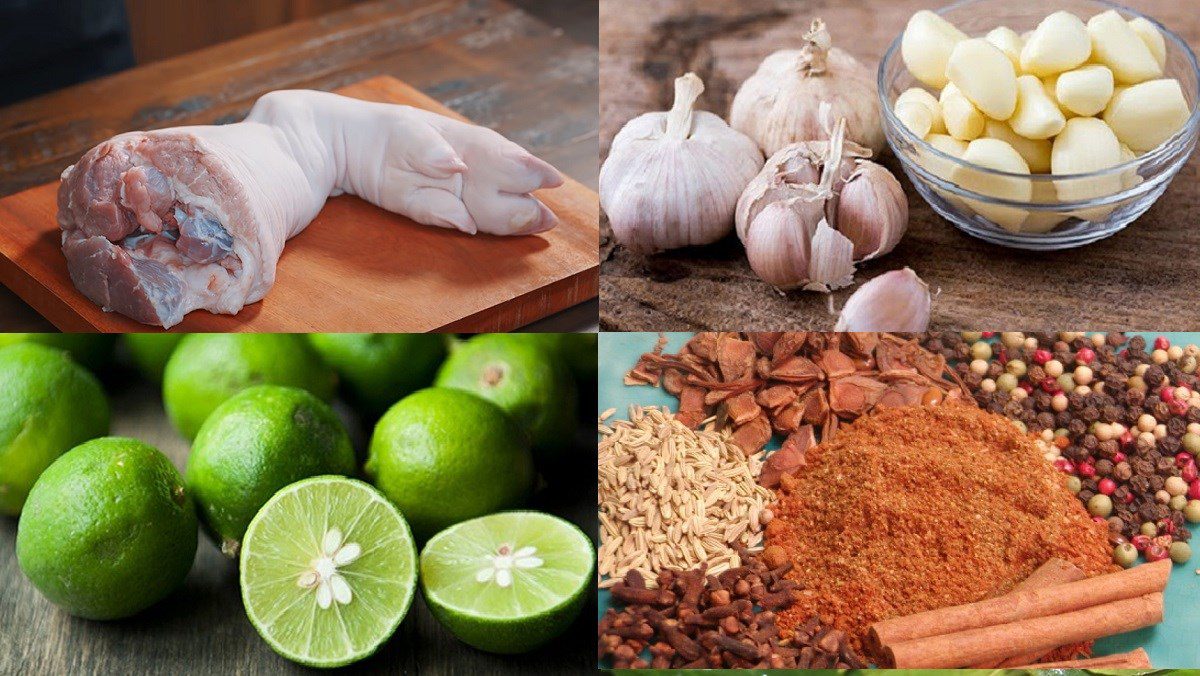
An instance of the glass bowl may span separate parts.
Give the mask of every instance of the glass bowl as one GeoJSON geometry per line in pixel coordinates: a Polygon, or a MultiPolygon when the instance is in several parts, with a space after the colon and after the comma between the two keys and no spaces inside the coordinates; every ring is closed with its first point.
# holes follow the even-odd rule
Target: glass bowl
{"type": "MultiPolygon", "coordinates": [[[[1014,174],[986,168],[944,153],[911,132],[892,112],[896,97],[908,88],[924,86],[907,71],[900,53],[901,35],[892,42],[879,67],[877,81],[885,134],[890,147],[921,196],[940,214],[966,233],[998,245],[1031,250],[1052,250],[1078,247],[1115,234],[1144,213],[1165,190],[1195,148],[1200,121],[1200,67],[1192,50],[1182,39],[1158,22],[1154,22],[1164,37],[1168,51],[1164,77],[1177,79],[1192,112],[1182,129],[1158,147],[1125,163],[1097,172],[1070,175],[1014,174]],[[947,178],[972,176],[960,172],[979,172],[994,180],[1033,182],[1030,201],[1015,201],[966,189],[947,178]]],[[[1043,0],[964,0],[936,11],[970,36],[982,36],[995,27],[1008,26],[1020,34],[1033,29],[1051,11],[1068,10],[1084,20],[1109,9],[1117,9],[1126,20],[1145,15],[1105,0],[1057,0],[1049,5],[1043,0]]],[[[979,186],[980,179],[962,182],[979,186]]]]}

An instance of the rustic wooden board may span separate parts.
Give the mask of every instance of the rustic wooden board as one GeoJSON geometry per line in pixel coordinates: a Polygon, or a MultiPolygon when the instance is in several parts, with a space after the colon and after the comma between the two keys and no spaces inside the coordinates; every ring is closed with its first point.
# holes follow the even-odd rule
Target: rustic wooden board
{"type": "MultiPolygon", "coordinates": [[[[203,311],[191,312],[176,329],[184,332],[275,331],[506,331],[596,296],[598,268],[596,248],[598,205],[596,194],[569,177],[562,187],[536,193],[561,219],[560,225],[547,233],[526,237],[476,236],[422,225],[349,196],[332,199],[305,231],[288,242],[279,263],[276,283],[263,301],[248,306],[236,315],[216,315],[203,311]]],[[[59,245],[59,230],[54,219],[57,184],[51,183],[0,200],[0,280],[62,330],[121,332],[147,330],[145,326],[115,313],[105,313],[72,286],[59,245]]],[[[412,105],[460,119],[466,119],[412,87],[384,75],[335,91],[355,98],[412,105]]]]}
{"type": "MultiPolygon", "coordinates": [[[[912,214],[906,238],[889,256],[859,267],[858,283],[887,271],[909,265],[939,294],[934,303],[933,328],[979,329],[1079,326],[1100,330],[1152,327],[1162,330],[1195,329],[1200,318],[1195,305],[1200,258],[1198,159],[1188,161],[1165,195],[1140,219],[1112,238],[1074,251],[1036,253],[1006,249],[971,238],[935,214],[917,194],[890,153],[881,160],[904,184],[912,214]]],[[[795,45],[815,15],[826,20],[835,44],[873,68],[914,11],[944,4],[933,0],[863,0],[859,2],[831,2],[824,0],[608,0],[600,6],[601,156],[606,156],[611,139],[626,121],[647,110],[666,110],[670,105],[672,78],[691,69],[703,78],[707,87],[699,106],[725,115],[738,86],[770,51],[795,45]]],[[[832,328],[835,319],[823,294],[796,292],[783,295],[753,275],[734,235],[714,245],[646,257],[633,254],[613,242],[607,223],[601,225],[601,328],[607,330],[644,330],[832,328]]],[[[1197,48],[1200,44],[1200,15],[1193,4],[1167,0],[1128,0],[1123,3],[1156,18],[1197,48]]],[[[834,293],[834,305],[839,308],[854,288],[834,293]]]]}
{"type": "MultiPolygon", "coordinates": [[[[238,587],[237,570],[202,533],[193,567],[181,587],[155,606],[129,619],[101,622],[72,617],[43,598],[20,571],[14,550],[18,518],[0,517],[0,674],[135,674],[171,676],[186,674],[318,674],[275,655],[246,618],[238,587]]],[[[419,594],[395,635],[371,658],[335,673],[401,674],[468,674],[472,676],[587,673],[595,670],[595,599],[594,595],[567,633],[546,647],[523,655],[496,655],[474,650],[459,641],[433,618],[419,594]]],[[[157,387],[140,380],[137,374],[123,366],[101,374],[114,412],[111,434],[138,438],[162,450],[182,471],[190,448],[166,419],[157,387]]],[[[598,525],[595,509],[594,474],[583,472],[556,481],[557,489],[539,491],[529,507],[559,515],[577,524],[596,542],[598,525]]],[[[346,423],[357,451],[364,452],[371,429],[340,403],[334,407],[346,423]]],[[[594,428],[590,422],[581,425],[571,449],[581,457],[595,453],[594,428]]],[[[595,389],[581,395],[581,411],[591,411],[595,401],[595,389]]]]}

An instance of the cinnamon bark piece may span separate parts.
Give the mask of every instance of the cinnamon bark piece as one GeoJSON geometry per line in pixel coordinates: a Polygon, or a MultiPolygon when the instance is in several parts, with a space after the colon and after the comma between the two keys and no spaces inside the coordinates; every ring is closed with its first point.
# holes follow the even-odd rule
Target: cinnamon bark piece
{"type": "MultiPolygon", "coordinates": [[[[962,605],[942,608],[878,622],[869,628],[868,639],[875,647],[885,647],[926,637],[932,637],[1001,625],[1034,618],[1058,615],[1164,591],[1173,562],[1163,559],[1118,572],[1045,588],[1016,591],[1000,597],[962,605]]],[[[1069,639],[1050,645],[1047,649],[1074,642],[1069,639]]],[[[1028,653],[1021,651],[1005,655],[1004,659],[1028,653]]],[[[962,664],[974,664],[978,662],[969,661],[962,664]]]]}
{"type": "Polygon", "coordinates": [[[1095,605],[1078,610],[952,633],[923,637],[888,646],[885,653],[888,666],[899,669],[922,668],[928,669],[959,668],[978,663],[1005,659],[1021,654],[1050,650],[1059,645],[1092,640],[1158,624],[1163,619],[1163,592],[1155,592],[1146,595],[1095,605]]]}
{"type": "Polygon", "coordinates": [[[1148,655],[1142,647],[1129,652],[1085,659],[1046,663],[1014,667],[1021,669],[1148,669],[1153,668],[1148,655]]]}
{"type": "MultiPolygon", "coordinates": [[[[1024,580],[1013,588],[1014,592],[1023,590],[1044,588],[1059,584],[1077,581],[1086,578],[1085,573],[1072,563],[1058,558],[1053,558],[1046,561],[1024,580]]],[[[1031,653],[1014,657],[1002,662],[976,665],[972,668],[986,669],[1001,668],[1015,668],[1023,664],[1031,664],[1044,657],[1047,653],[1031,653]]]]}

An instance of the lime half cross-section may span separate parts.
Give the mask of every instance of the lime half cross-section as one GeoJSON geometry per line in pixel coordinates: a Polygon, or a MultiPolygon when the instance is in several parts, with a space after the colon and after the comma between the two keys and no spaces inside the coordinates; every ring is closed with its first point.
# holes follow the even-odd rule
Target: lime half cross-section
{"type": "Polygon", "coordinates": [[[436,618],[462,641],[482,650],[499,653],[518,653],[532,650],[563,633],[581,610],[590,586],[595,554],[590,541],[574,524],[541,512],[517,511],[495,514],[459,523],[435,535],[421,553],[421,581],[425,600],[436,618]]]}
{"type": "Polygon", "coordinates": [[[267,501],[249,525],[242,547],[240,566],[241,591],[247,615],[262,637],[277,653],[293,661],[315,667],[338,667],[371,656],[395,631],[407,613],[414,594],[417,576],[416,550],[409,527],[397,508],[369,484],[343,477],[322,476],[296,482],[284,488],[267,501]]]}

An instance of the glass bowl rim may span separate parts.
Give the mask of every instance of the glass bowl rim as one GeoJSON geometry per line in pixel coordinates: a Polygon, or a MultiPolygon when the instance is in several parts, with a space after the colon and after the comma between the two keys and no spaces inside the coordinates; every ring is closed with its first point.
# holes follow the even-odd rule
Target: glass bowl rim
{"type": "MultiPolygon", "coordinates": [[[[886,126],[892,126],[898,134],[920,151],[960,166],[980,172],[1008,178],[1018,178],[1035,181],[1058,181],[1101,177],[1122,173],[1176,153],[1176,147],[1182,140],[1195,135],[1200,127],[1200,63],[1188,43],[1167,27],[1152,17],[1109,0],[1082,0],[1150,21],[1176,49],[1181,49],[1191,67],[1191,73],[1197,97],[1188,119],[1182,128],[1152,150],[1132,160],[1096,171],[1076,174],[1026,174],[1002,171],[969,162],[944,152],[916,135],[896,117],[886,93],[885,68],[898,57],[904,30],[892,41],[877,68],[877,94],[886,126]]],[[[988,0],[960,0],[932,11],[939,15],[958,9],[983,2],[988,0]]],[[[904,163],[913,161],[896,153],[904,163]]]]}

